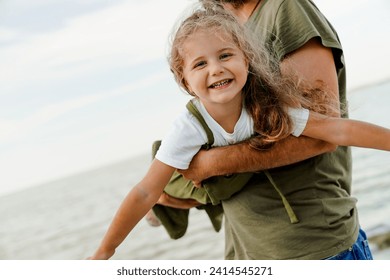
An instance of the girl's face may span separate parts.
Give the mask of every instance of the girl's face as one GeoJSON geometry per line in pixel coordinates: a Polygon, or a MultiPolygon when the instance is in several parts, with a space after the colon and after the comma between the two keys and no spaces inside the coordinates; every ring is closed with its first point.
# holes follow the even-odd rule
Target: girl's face
{"type": "Polygon", "coordinates": [[[183,45],[182,54],[184,62],[183,69],[183,73],[187,88],[198,97],[207,108],[209,105],[224,104],[235,102],[241,106],[242,97],[241,92],[246,82],[248,73],[248,63],[242,51],[238,48],[229,35],[225,34],[216,36],[216,32],[204,31],[197,31],[185,40],[183,45]]]}

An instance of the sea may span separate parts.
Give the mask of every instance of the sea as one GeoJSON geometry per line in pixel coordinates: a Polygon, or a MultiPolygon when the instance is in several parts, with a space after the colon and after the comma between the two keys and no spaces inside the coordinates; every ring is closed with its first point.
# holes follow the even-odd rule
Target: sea
{"type": "MultiPolygon", "coordinates": [[[[145,173],[152,157],[147,154],[63,178],[6,195],[0,196],[0,260],[83,260],[94,252],[120,203],[131,187],[140,180],[145,173]]],[[[118,249],[113,259],[156,260],[168,259],[173,260],[222,260],[224,248],[224,232],[215,232],[203,211],[193,209],[190,213],[190,224],[184,237],[178,240],[170,240],[163,227],[151,227],[143,219],[118,249]]],[[[353,148],[353,194],[358,200],[358,208],[361,226],[365,229],[369,237],[386,236],[390,233],[390,153],[371,149],[353,148]]],[[[350,91],[348,97],[351,118],[368,121],[390,128],[390,80],[350,91]]],[[[374,259],[390,260],[389,238],[380,243],[371,242],[374,259]]]]}

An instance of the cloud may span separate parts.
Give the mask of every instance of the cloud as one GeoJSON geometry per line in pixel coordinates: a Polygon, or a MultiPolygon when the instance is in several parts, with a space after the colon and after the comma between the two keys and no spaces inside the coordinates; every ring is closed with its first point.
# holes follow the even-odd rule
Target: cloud
{"type": "Polygon", "coordinates": [[[1,27],[0,28],[0,43],[3,43],[1,44],[12,42],[12,41],[17,39],[19,35],[19,33],[15,30],[7,28],[1,27]]]}
{"type": "MultiPolygon", "coordinates": [[[[74,76],[81,76],[86,73],[118,67],[135,65],[147,61],[164,58],[168,35],[177,16],[189,2],[175,0],[167,9],[165,1],[144,1],[140,2],[130,1],[125,2],[73,18],[66,20],[63,28],[45,33],[33,34],[14,44],[9,44],[0,48],[0,90],[0,94],[5,94],[21,84],[25,84],[63,79],[74,76]]],[[[14,37],[17,31],[3,28],[0,32],[10,38],[14,37]]]]}
{"type": "MultiPolygon", "coordinates": [[[[72,18],[67,19],[64,23],[62,28],[43,33],[28,34],[30,36],[19,36],[22,32],[18,29],[1,27],[0,32],[0,39],[9,44],[0,45],[0,96],[16,93],[26,100],[38,97],[30,94],[33,89],[38,93],[43,84],[50,84],[53,93],[57,81],[63,80],[68,82],[93,73],[137,65],[141,65],[147,61],[165,57],[165,48],[169,32],[177,16],[183,8],[189,4],[185,1],[175,0],[169,10],[163,1],[127,1],[72,18]],[[160,17],[163,11],[164,18],[160,17]]],[[[78,93],[78,97],[34,109],[33,113],[25,117],[18,119],[19,111],[17,104],[7,104],[3,100],[1,106],[13,107],[15,119],[0,118],[0,143],[11,142],[24,137],[36,129],[42,127],[49,122],[76,109],[91,105],[153,84],[165,78],[170,73],[166,72],[153,75],[131,84],[97,93],[87,95],[83,92],[78,93]]],[[[47,5],[49,1],[34,1],[35,5],[47,5]]],[[[24,1],[19,1],[20,9],[24,9],[33,3],[23,5],[24,1]]],[[[104,87],[105,81],[96,81],[104,87]]]]}
{"type": "Polygon", "coordinates": [[[353,15],[355,11],[360,11],[362,5],[370,4],[371,0],[346,0],[342,1],[334,0],[316,0],[315,3],[320,9],[327,17],[331,16],[332,17],[343,17],[347,16],[348,18],[351,14],[353,15]]]}
{"type": "Polygon", "coordinates": [[[24,137],[36,129],[43,126],[49,122],[56,119],[61,116],[71,112],[77,109],[92,105],[99,102],[108,102],[109,99],[117,97],[121,95],[128,94],[149,87],[158,82],[168,79],[169,73],[164,71],[164,72],[151,75],[135,83],[133,83],[114,89],[93,94],[81,96],[63,101],[58,103],[53,103],[41,108],[32,114],[19,120],[0,119],[0,143],[11,142],[24,137]]]}

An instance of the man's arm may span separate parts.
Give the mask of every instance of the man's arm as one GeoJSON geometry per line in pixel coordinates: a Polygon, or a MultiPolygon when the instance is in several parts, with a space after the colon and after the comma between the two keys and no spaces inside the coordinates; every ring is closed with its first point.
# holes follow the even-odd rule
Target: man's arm
{"type": "Polygon", "coordinates": [[[298,137],[291,136],[278,142],[269,150],[259,151],[250,148],[248,143],[244,142],[239,144],[215,148],[207,151],[201,150],[191,162],[189,169],[185,170],[179,170],[185,177],[193,181],[195,185],[200,186],[200,182],[209,177],[234,173],[251,172],[255,172],[263,170],[282,166],[295,163],[326,152],[330,152],[335,150],[336,146],[326,142],[302,136],[298,137]]]}
{"type": "MultiPolygon", "coordinates": [[[[237,145],[215,148],[208,151],[201,151],[195,156],[190,165],[189,169],[180,171],[185,177],[192,180],[197,184],[208,177],[233,173],[252,172],[286,165],[298,162],[326,152],[334,151],[337,146],[322,141],[304,137],[297,138],[290,136],[274,145],[270,150],[262,151],[258,151],[251,149],[247,143],[242,143],[237,145]]],[[[282,74],[288,74],[291,70],[307,82],[315,85],[320,81],[326,86],[331,98],[338,100],[338,84],[337,75],[332,50],[321,45],[318,39],[312,39],[299,49],[286,57],[281,63],[281,70],[282,74]]]]}

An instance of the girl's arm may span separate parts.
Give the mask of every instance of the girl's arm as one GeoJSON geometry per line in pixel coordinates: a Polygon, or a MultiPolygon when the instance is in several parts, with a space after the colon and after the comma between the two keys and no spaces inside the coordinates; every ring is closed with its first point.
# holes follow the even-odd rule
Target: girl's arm
{"type": "Polygon", "coordinates": [[[123,241],[135,226],[156,203],[170,179],[175,169],[155,159],[152,163],[146,175],[128,194],[123,201],[113,219],[111,224],[102,241],[97,251],[88,259],[108,259],[114,254],[116,249],[123,241]]]}
{"type": "Polygon", "coordinates": [[[345,146],[352,146],[377,149],[390,151],[390,129],[385,128],[380,126],[365,122],[356,120],[333,117],[326,116],[315,112],[310,111],[309,118],[305,128],[302,134],[309,137],[319,139],[336,145],[345,146]]]}

